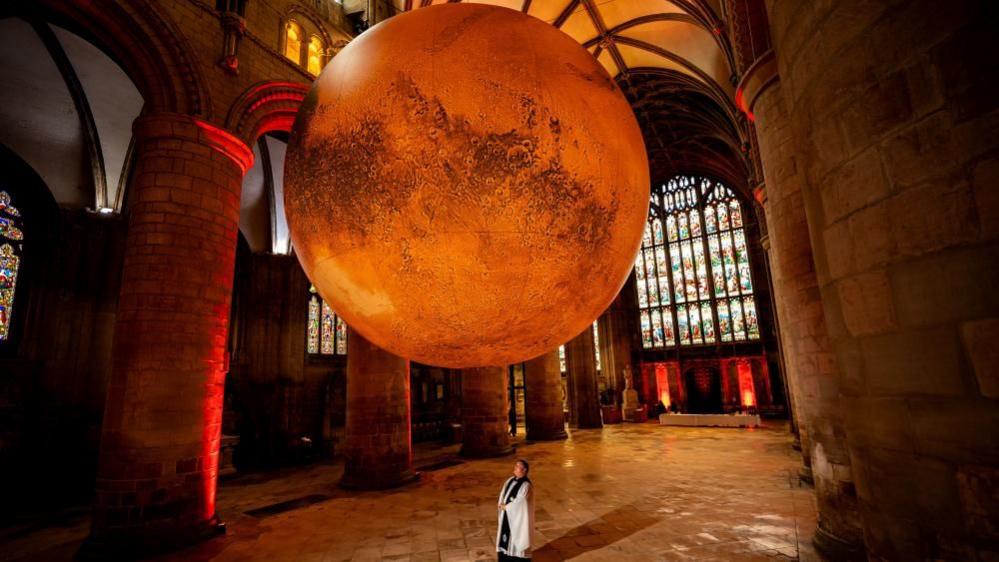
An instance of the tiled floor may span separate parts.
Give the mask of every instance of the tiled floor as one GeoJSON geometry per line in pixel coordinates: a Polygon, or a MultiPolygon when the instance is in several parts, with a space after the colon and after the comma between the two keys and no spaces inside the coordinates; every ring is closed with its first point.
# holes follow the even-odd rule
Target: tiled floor
{"type": "MultiPolygon", "coordinates": [[[[531,461],[531,477],[536,487],[536,560],[818,560],[809,545],[816,518],[813,491],[799,487],[795,476],[800,460],[784,427],[773,426],[754,430],[662,427],[654,424],[608,426],[602,430],[576,431],[566,442],[521,444],[517,455],[531,461]]],[[[512,465],[512,457],[470,462],[425,473],[419,483],[392,491],[361,493],[341,491],[335,485],[343,466],[335,464],[238,477],[219,488],[219,512],[229,525],[226,536],[159,559],[165,561],[288,561],[405,560],[420,561],[495,560],[496,496],[512,465]],[[244,512],[310,494],[330,497],[283,513],[254,517],[244,512]]],[[[85,523],[44,527],[13,538],[0,533],[0,550],[19,560],[68,560],[86,532],[85,523]]],[[[418,464],[428,464],[454,449],[423,450],[418,464]]]]}

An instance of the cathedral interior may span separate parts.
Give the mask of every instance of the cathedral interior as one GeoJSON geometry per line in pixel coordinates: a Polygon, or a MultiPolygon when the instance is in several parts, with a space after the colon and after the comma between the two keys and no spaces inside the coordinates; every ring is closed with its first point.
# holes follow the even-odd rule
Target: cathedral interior
{"type": "Polygon", "coordinates": [[[0,9],[0,560],[112,560],[217,561],[496,560],[497,494],[517,458],[529,460],[534,508],[529,551],[534,560],[999,560],[999,291],[999,83],[995,5],[978,0],[12,0],[0,9]]]}

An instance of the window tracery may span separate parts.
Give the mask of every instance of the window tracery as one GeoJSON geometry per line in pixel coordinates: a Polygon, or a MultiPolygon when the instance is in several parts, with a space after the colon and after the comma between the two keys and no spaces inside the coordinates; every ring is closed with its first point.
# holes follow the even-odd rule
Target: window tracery
{"type": "Polygon", "coordinates": [[[677,176],[651,194],[650,213],[635,267],[643,347],[647,349],[755,340],[760,336],[741,204],[729,188],[705,178],[677,176]]]}

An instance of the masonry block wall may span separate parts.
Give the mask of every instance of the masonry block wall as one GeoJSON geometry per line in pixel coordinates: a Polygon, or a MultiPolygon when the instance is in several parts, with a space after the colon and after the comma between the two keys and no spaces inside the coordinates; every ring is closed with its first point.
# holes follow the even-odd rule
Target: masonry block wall
{"type": "Polygon", "coordinates": [[[781,321],[783,349],[797,411],[798,425],[805,463],[805,478],[814,482],[819,508],[818,538],[828,551],[861,549],[863,540],[855,490],[843,421],[849,406],[840,396],[839,375],[828,333],[813,257],[802,191],[803,177],[784,101],[781,83],[777,81],[760,94],[752,108],[756,118],[760,154],[765,173],[766,189],[766,215],[771,246],[771,268],[776,307],[781,321]]]}
{"type": "Polygon", "coordinates": [[[130,220],[112,354],[113,362],[103,423],[93,523],[88,551],[123,555],[191,541],[212,533],[218,522],[215,504],[227,340],[242,178],[253,157],[248,147],[227,133],[186,116],[158,113],[142,117],[136,125],[138,159],[134,176],[130,220]]]}
{"type": "Polygon", "coordinates": [[[507,367],[483,367],[477,368],[462,369],[461,382],[461,400],[462,440],[461,455],[474,458],[498,456],[512,452],[508,427],[509,400],[507,367]]]}
{"type": "Polygon", "coordinates": [[[296,258],[290,255],[255,254],[243,247],[237,260],[233,334],[231,338],[232,357],[227,388],[230,420],[224,420],[226,432],[240,437],[238,461],[240,467],[270,466],[334,455],[335,428],[344,426],[345,356],[306,355],[306,329],[308,280],[296,258]]]}
{"type": "Polygon", "coordinates": [[[394,487],[414,480],[418,477],[412,469],[412,441],[409,361],[383,350],[353,330],[349,330],[348,342],[346,430],[344,447],[345,467],[341,485],[352,489],[381,489],[394,487]]]}
{"type": "Polygon", "coordinates": [[[767,2],[785,102],[792,130],[827,327],[839,370],[846,432],[868,550],[876,560],[973,559],[996,556],[999,468],[999,376],[995,342],[999,341],[999,141],[999,100],[985,84],[996,84],[994,9],[982,2],[844,2],[767,2]]]}

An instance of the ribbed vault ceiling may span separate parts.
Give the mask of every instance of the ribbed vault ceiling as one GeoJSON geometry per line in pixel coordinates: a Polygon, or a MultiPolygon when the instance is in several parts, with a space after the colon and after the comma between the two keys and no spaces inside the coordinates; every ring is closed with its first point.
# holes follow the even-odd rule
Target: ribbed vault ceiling
{"type": "MultiPolygon", "coordinates": [[[[734,91],[731,49],[724,37],[719,0],[465,0],[477,3],[496,5],[524,12],[550,23],[575,39],[589,51],[619,83],[631,102],[642,127],[650,160],[651,176],[654,183],[660,183],[677,173],[698,173],[710,175],[740,190],[746,189],[748,168],[742,149],[743,144],[732,99],[734,91]]],[[[400,10],[406,10],[462,0],[394,0],[400,10]]]]}

